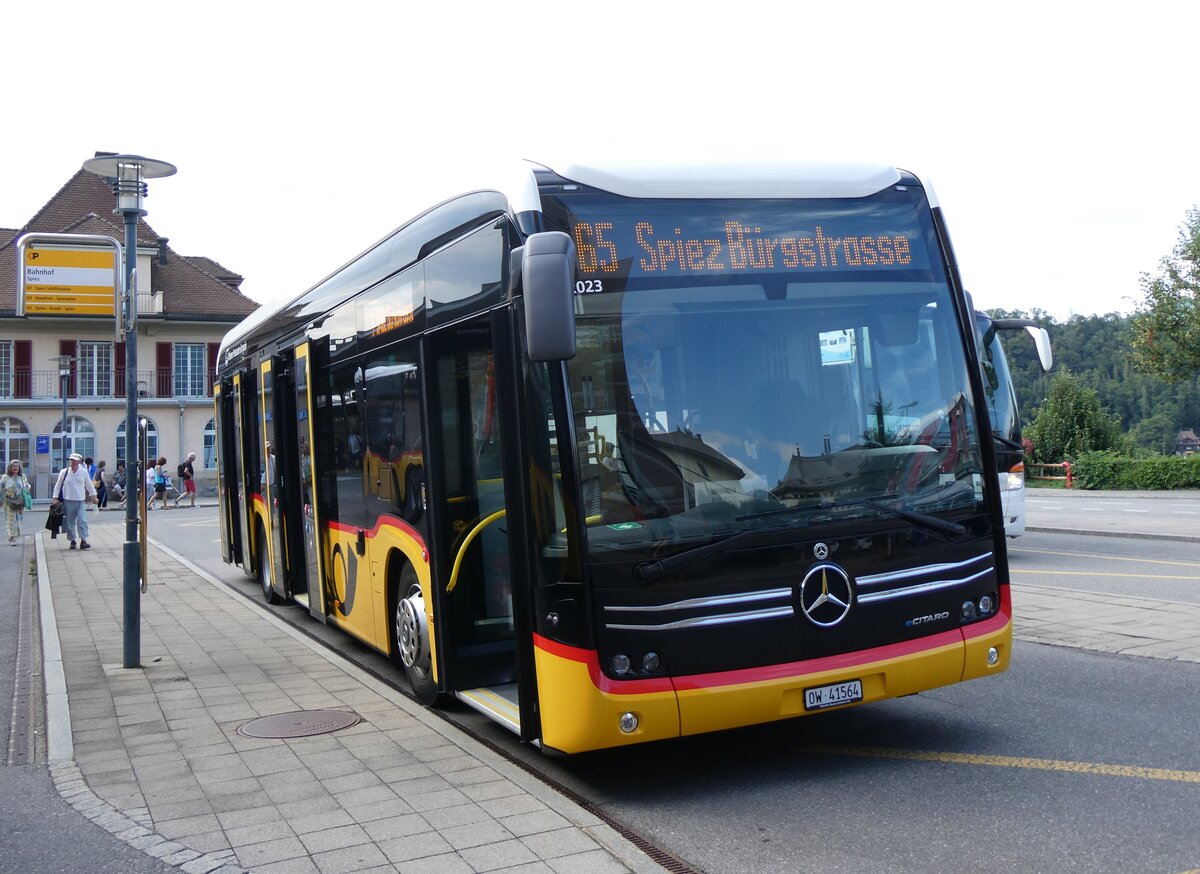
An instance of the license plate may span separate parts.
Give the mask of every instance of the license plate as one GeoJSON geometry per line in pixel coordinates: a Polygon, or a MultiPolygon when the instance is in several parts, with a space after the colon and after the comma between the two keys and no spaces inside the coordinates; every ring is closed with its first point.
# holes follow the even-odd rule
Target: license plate
{"type": "Polygon", "coordinates": [[[811,711],[863,701],[862,681],[857,679],[838,683],[804,689],[805,711],[811,711]]]}

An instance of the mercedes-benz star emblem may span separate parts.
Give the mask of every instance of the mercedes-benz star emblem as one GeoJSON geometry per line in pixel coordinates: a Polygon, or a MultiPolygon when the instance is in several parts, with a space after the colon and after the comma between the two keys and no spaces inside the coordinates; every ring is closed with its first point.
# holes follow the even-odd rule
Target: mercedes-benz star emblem
{"type": "Polygon", "coordinates": [[[829,554],[829,547],[823,542],[817,542],[813,548],[813,552],[816,559],[822,561],[828,558],[829,554]]]}
{"type": "Polygon", "coordinates": [[[823,627],[831,627],[840,623],[847,615],[853,601],[853,591],[848,575],[838,566],[830,563],[814,564],[805,576],[800,586],[800,607],[807,618],[816,625],[823,627]]]}

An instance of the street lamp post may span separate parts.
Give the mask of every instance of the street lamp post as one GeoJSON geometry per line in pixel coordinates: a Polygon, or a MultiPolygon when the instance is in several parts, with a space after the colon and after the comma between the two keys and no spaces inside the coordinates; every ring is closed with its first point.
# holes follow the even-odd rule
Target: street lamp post
{"type": "MultiPolygon", "coordinates": [[[[99,155],[84,162],[83,168],[106,179],[118,200],[114,213],[123,216],[125,233],[124,256],[124,286],[122,296],[122,313],[125,332],[126,382],[125,455],[127,470],[136,469],[137,453],[137,293],[135,279],[137,256],[136,226],[138,218],[146,214],[141,205],[147,189],[144,179],[171,176],[178,169],[172,164],[135,155],[99,155]]],[[[126,475],[126,535],[123,552],[124,635],[123,642],[123,668],[140,668],[140,598],[141,554],[138,535],[139,477],[126,475]]]]}
{"type": "Polygon", "coordinates": [[[74,359],[68,355],[61,355],[54,358],[59,362],[60,390],[62,402],[61,439],[61,454],[62,468],[66,467],[68,463],[67,430],[68,416],[68,401],[70,366],[74,359]]]}

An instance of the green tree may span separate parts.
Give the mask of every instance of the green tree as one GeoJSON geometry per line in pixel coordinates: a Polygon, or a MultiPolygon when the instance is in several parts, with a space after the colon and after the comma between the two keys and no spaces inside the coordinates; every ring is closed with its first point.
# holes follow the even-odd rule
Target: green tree
{"type": "Polygon", "coordinates": [[[1176,413],[1163,410],[1143,419],[1131,430],[1130,437],[1134,446],[1161,455],[1173,454],[1177,441],[1176,413]]]}
{"type": "Polygon", "coordinates": [[[1055,375],[1045,402],[1036,410],[1033,422],[1025,431],[1025,436],[1032,441],[1034,460],[1050,463],[1076,458],[1083,453],[1113,448],[1121,434],[1119,421],[1103,409],[1096,391],[1083,386],[1078,378],[1064,367],[1055,375]]]}
{"type": "Polygon", "coordinates": [[[1132,357],[1138,368],[1168,381],[1175,382],[1192,378],[1200,368],[1200,208],[1193,206],[1180,230],[1178,242],[1170,255],[1162,259],[1158,276],[1143,274],[1141,281],[1143,296],[1133,319],[1132,357]]]}

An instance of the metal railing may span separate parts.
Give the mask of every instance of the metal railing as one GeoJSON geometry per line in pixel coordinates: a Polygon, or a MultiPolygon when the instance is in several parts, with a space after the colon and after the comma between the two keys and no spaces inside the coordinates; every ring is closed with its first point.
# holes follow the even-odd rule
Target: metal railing
{"type": "MultiPolygon", "coordinates": [[[[62,399],[62,379],[57,369],[45,370],[34,370],[15,368],[7,384],[0,379],[0,400],[26,399],[33,400],[62,399]]],[[[216,374],[210,371],[205,374],[204,385],[193,391],[176,394],[174,372],[168,368],[137,371],[138,394],[140,398],[208,397],[216,374]]],[[[114,368],[106,385],[81,385],[76,377],[70,379],[75,389],[68,392],[68,399],[75,400],[124,398],[126,386],[126,369],[114,368]]]]}

